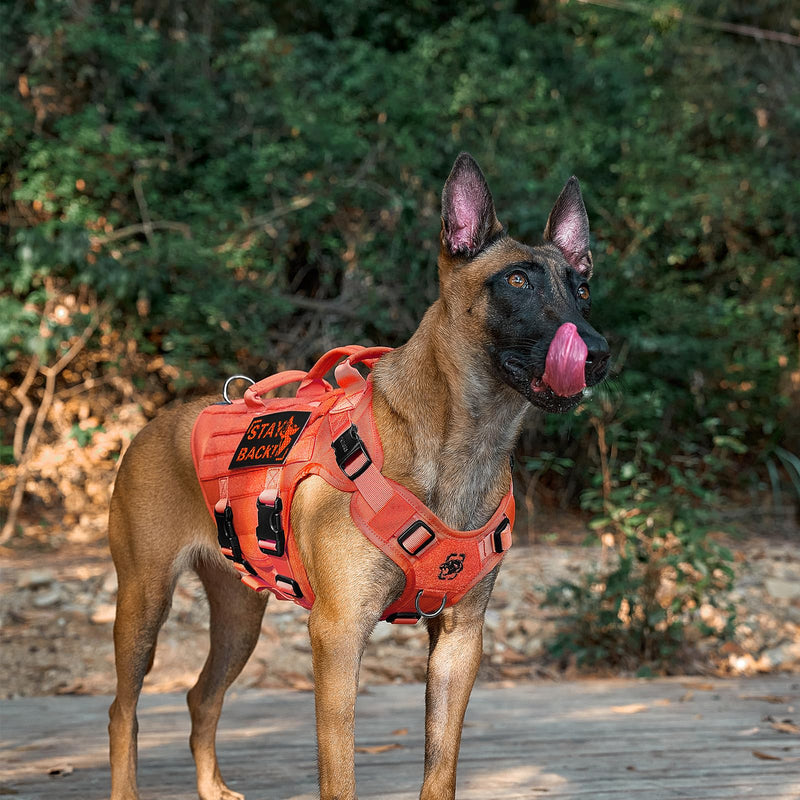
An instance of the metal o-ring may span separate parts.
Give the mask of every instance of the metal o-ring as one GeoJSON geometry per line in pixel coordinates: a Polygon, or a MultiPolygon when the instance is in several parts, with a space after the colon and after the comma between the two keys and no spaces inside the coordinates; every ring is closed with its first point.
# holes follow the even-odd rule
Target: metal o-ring
{"type": "Polygon", "coordinates": [[[233,375],[226,380],[223,389],[223,396],[224,400],[227,404],[231,404],[233,401],[229,398],[228,393],[228,388],[231,382],[238,380],[243,380],[248,381],[250,385],[254,385],[255,381],[251,378],[247,376],[243,375],[233,375]]]}
{"type": "Polygon", "coordinates": [[[432,619],[441,614],[445,607],[447,599],[447,594],[445,593],[440,606],[436,611],[431,613],[423,611],[420,607],[420,600],[424,593],[424,590],[420,590],[415,597],[415,607],[418,614],[422,617],[428,619],[432,619]]]}

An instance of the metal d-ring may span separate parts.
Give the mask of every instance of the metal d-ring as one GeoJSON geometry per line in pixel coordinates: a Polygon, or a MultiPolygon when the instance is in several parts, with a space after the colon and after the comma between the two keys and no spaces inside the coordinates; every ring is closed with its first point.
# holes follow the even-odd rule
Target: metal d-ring
{"type": "Polygon", "coordinates": [[[418,614],[422,617],[428,619],[434,618],[441,614],[445,607],[447,599],[447,594],[445,593],[440,606],[436,611],[431,613],[423,611],[420,607],[420,600],[424,593],[424,590],[420,590],[417,594],[415,600],[415,607],[418,614]]]}
{"type": "Polygon", "coordinates": [[[248,381],[250,385],[254,385],[255,381],[251,378],[247,376],[243,375],[233,375],[226,380],[223,389],[223,396],[225,403],[230,404],[233,402],[228,395],[228,388],[231,382],[238,380],[243,380],[248,381]]]}

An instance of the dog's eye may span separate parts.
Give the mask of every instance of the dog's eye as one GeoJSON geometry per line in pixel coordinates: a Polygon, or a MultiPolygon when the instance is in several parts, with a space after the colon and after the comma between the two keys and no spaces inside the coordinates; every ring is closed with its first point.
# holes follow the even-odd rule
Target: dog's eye
{"type": "Polygon", "coordinates": [[[526,275],[518,270],[508,275],[506,279],[509,285],[515,288],[526,288],[528,285],[528,281],[526,275]]]}
{"type": "Polygon", "coordinates": [[[577,290],[577,295],[580,300],[586,301],[590,299],[590,294],[589,287],[585,284],[580,285],[577,290]]]}

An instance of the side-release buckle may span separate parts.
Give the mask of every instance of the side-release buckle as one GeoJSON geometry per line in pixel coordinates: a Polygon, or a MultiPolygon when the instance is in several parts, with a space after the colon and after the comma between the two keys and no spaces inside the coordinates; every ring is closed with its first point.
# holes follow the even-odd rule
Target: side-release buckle
{"type": "Polygon", "coordinates": [[[353,480],[360,476],[373,462],[367,451],[363,441],[358,434],[358,429],[354,423],[349,428],[332,442],[331,446],[334,451],[337,464],[347,478],[353,480]],[[366,460],[349,473],[347,468],[360,453],[366,460]]]}
{"type": "Polygon", "coordinates": [[[283,556],[285,551],[285,538],[281,522],[281,514],[283,507],[281,497],[275,497],[274,503],[270,505],[257,498],[257,512],[258,518],[256,531],[257,543],[260,549],[264,554],[277,557],[283,556]]]}
{"type": "Polygon", "coordinates": [[[243,556],[239,542],[233,523],[233,512],[230,505],[226,505],[223,511],[214,508],[214,515],[217,526],[218,541],[222,554],[235,565],[239,565],[252,575],[257,575],[256,571],[243,556]]]}

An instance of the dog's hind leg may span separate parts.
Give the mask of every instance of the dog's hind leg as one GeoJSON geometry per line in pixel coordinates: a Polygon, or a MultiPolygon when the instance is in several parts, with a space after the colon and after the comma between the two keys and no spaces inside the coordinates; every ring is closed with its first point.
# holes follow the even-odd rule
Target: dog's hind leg
{"type": "Polygon", "coordinates": [[[260,594],[245,586],[234,571],[222,560],[217,552],[200,555],[194,566],[206,590],[210,607],[210,648],[208,657],[196,683],[187,696],[192,723],[190,743],[196,767],[198,793],[201,800],[242,800],[243,795],[228,788],[224,782],[218,764],[215,745],[216,732],[226,690],[240,673],[253,651],[258,639],[263,616],[269,594],[265,592],[260,594]]]}
{"type": "Polygon", "coordinates": [[[139,575],[120,570],[116,618],[114,628],[114,639],[117,679],[116,696],[109,710],[109,727],[112,788],[111,800],[134,800],[139,797],[136,782],[138,721],[136,715],[136,708],[144,677],[152,666],[158,633],[169,611],[174,579],[168,572],[151,574],[146,581],[139,575]]]}
{"type": "Polygon", "coordinates": [[[484,613],[494,583],[495,573],[490,573],[455,606],[445,610],[441,615],[428,621],[430,641],[426,695],[425,777],[420,796],[421,800],[452,800],[455,796],[456,772],[464,715],[482,657],[482,634],[484,613]]]}

